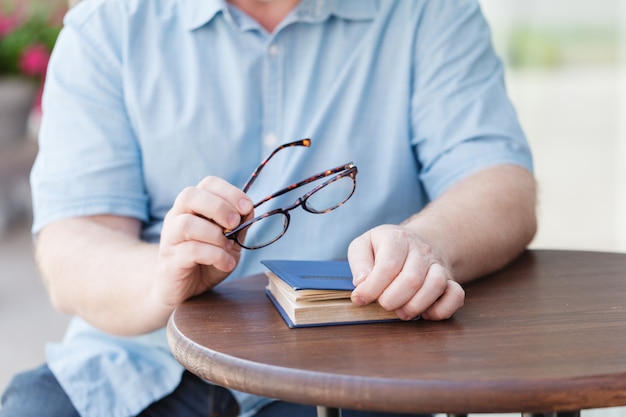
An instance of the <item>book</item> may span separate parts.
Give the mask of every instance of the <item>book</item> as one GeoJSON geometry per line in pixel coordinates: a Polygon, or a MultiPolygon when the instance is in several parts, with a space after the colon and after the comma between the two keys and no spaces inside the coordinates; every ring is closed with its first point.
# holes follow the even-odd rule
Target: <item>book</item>
{"type": "Polygon", "coordinates": [[[352,275],[347,261],[272,260],[265,260],[261,262],[269,269],[265,272],[268,278],[266,294],[290,328],[303,327],[350,324],[399,320],[394,311],[386,311],[377,303],[371,303],[365,306],[357,306],[353,304],[350,298],[352,290],[356,287],[352,283],[352,275]]]}

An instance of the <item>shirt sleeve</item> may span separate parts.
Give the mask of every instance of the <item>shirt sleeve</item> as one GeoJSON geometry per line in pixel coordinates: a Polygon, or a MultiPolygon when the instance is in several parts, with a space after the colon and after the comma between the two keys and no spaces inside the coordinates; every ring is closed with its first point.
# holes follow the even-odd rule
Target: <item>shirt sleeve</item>
{"type": "Polygon", "coordinates": [[[532,159],[529,147],[512,105],[507,96],[504,81],[503,66],[492,47],[490,30],[476,1],[446,1],[428,2],[417,35],[415,45],[414,83],[411,100],[412,142],[420,165],[420,177],[430,198],[436,198],[452,184],[475,171],[498,164],[513,164],[520,165],[532,171],[532,159]]]}
{"type": "Polygon", "coordinates": [[[122,44],[116,37],[123,36],[123,28],[109,28],[86,4],[69,11],[51,58],[43,98],[43,118],[39,138],[39,152],[31,174],[34,215],[33,233],[37,233],[45,225],[63,218],[101,214],[110,214],[133,217],[145,221],[148,216],[148,200],[142,175],[140,150],[125,110],[121,53],[115,46],[122,44]]]}

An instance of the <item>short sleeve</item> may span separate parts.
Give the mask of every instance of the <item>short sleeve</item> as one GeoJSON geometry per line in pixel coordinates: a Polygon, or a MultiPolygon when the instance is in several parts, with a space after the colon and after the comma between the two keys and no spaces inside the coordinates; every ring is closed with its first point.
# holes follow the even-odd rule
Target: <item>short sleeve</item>
{"type": "MultiPolygon", "coordinates": [[[[143,181],[140,151],[125,109],[121,52],[115,48],[122,43],[116,37],[123,36],[123,27],[109,28],[91,13],[87,3],[69,11],[51,58],[43,98],[43,117],[39,138],[39,151],[31,174],[34,214],[33,232],[37,233],[45,225],[63,218],[101,214],[112,214],[133,217],[145,221],[148,216],[148,200],[143,181]]],[[[109,7],[113,13],[115,6],[115,2],[109,7]]]]}
{"type": "Polygon", "coordinates": [[[529,147],[505,88],[503,66],[492,47],[490,30],[476,1],[447,1],[427,2],[415,45],[414,81],[411,102],[412,141],[420,167],[420,178],[430,198],[435,198],[457,181],[477,170],[499,164],[514,164],[522,166],[532,171],[532,159],[529,147]]]}

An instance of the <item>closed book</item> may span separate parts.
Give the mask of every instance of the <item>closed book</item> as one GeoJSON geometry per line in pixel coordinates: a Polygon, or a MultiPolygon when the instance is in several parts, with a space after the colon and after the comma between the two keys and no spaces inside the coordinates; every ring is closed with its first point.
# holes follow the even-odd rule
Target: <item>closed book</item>
{"type": "Polygon", "coordinates": [[[385,310],[377,303],[371,303],[365,306],[355,306],[350,299],[351,293],[354,288],[352,281],[352,275],[347,261],[272,260],[261,261],[267,268],[268,283],[266,290],[268,297],[273,303],[289,327],[299,327],[333,325],[350,324],[399,320],[394,312],[385,310]]]}

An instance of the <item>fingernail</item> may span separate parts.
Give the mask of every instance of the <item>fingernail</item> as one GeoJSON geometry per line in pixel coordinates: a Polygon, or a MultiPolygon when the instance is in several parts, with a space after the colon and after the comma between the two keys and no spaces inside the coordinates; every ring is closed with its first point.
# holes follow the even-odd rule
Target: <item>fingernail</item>
{"type": "Polygon", "coordinates": [[[236,227],[240,224],[241,220],[241,216],[240,216],[236,213],[231,213],[228,217],[228,227],[232,229],[236,227]]]}
{"type": "Polygon", "coordinates": [[[351,301],[357,306],[362,306],[365,304],[364,300],[361,296],[355,295],[353,294],[351,297],[351,301]]]}
{"type": "Polygon", "coordinates": [[[249,199],[243,198],[239,201],[239,207],[242,212],[247,214],[248,213],[253,209],[253,205],[249,199]]]}

